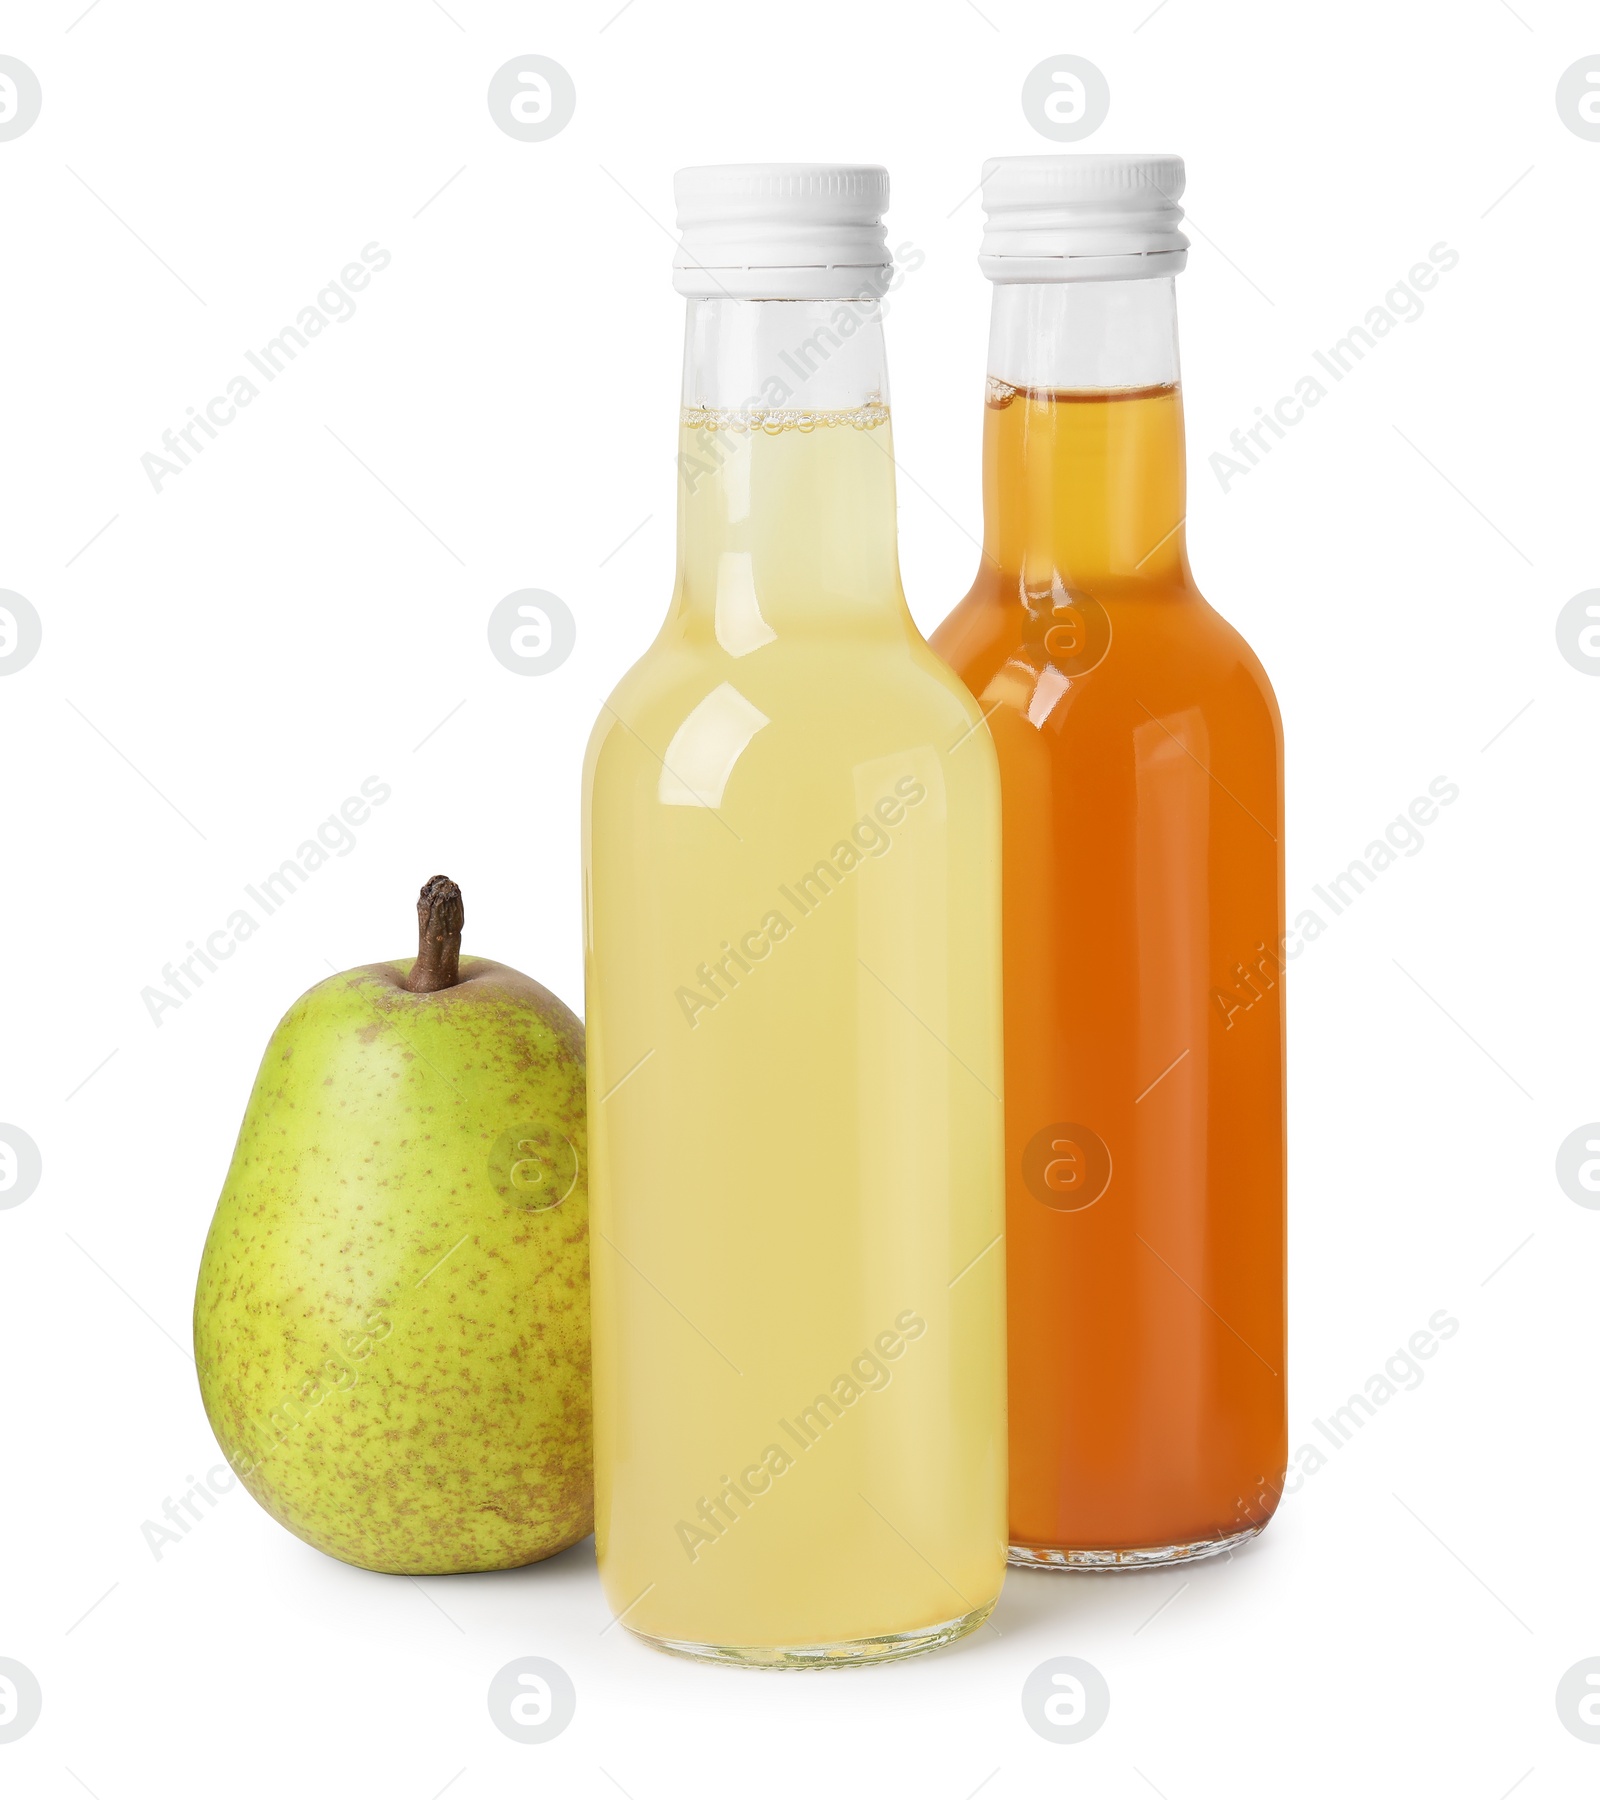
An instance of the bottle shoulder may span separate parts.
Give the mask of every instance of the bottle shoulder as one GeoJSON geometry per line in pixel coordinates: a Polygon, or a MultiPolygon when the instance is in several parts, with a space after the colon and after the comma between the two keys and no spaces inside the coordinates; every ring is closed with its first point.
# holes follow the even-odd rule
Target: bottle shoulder
{"type": "Polygon", "coordinates": [[[854,719],[866,731],[877,731],[887,716],[936,726],[954,723],[963,729],[980,715],[961,677],[912,628],[888,637],[811,637],[775,641],[746,656],[731,656],[715,645],[658,639],[624,675],[603,704],[595,729],[597,735],[621,725],[675,727],[719,690],[731,690],[770,719],[833,725],[854,719]]]}
{"type": "Polygon", "coordinates": [[[880,760],[915,752],[943,764],[960,748],[960,763],[980,785],[997,781],[996,765],[978,704],[958,676],[933,652],[908,622],[907,632],[886,639],[808,638],[775,642],[740,658],[703,645],[658,640],[623,677],[601,708],[589,741],[585,767],[586,793],[616,782],[625,788],[678,774],[698,787],[697,769],[717,775],[738,763],[742,775],[792,791],[846,779],[880,760]]]}
{"type": "Polygon", "coordinates": [[[1050,613],[1030,613],[1016,598],[1000,598],[981,580],[931,635],[934,649],[947,658],[985,709],[996,702],[1034,715],[1039,701],[1071,694],[1075,711],[1096,716],[1106,704],[1124,711],[1137,700],[1145,710],[1221,709],[1233,718],[1251,714],[1281,740],[1281,719],[1270,677],[1246,638],[1196,588],[1132,590],[1080,597],[1050,613]]]}

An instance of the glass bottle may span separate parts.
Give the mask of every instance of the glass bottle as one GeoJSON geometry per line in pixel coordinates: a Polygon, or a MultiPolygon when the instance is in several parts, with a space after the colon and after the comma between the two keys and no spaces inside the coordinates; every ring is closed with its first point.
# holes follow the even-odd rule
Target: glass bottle
{"type": "Polygon", "coordinates": [[[879,300],[889,281],[882,170],[805,166],[691,169],[676,180],[683,240],[675,279],[689,306],[679,451],[678,577],[666,624],[602,709],[585,769],[585,909],[598,1553],[607,1600],[629,1630],[673,1652],[722,1661],[801,1667],[904,1656],[968,1632],[993,1608],[1005,1568],[1004,1284],[999,964],[999,793],[993,749],[974,701],[914,628],[898,578],[893,460],[879,300]]]}
{"type": "Polygon", "coordinates": [[[1278,1502],[1285,1466],[1285,1199],[1282,732],[1272,688],[1250,647],[1197,591],[1184,549],[1185,477],[1173,278],[1183,264],[1180,159],[1049,155],[988,164],[983,270],[995,281],[984,432],[985,553],[971,590],[931,639],[981,702],[999,753],[1003,796],[1011,1561],[1028,1566],[1116,1568],[1208,1555],[1260,1530],[1278,1502]]]}

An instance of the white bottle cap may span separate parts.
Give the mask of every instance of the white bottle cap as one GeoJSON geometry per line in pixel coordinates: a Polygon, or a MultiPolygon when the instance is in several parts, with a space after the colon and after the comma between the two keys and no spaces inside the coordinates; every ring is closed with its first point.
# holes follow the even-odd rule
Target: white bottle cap
{"type": "Polygon", "coordinates": [[[1184,162],[1177,156],[1058,154],[991,159],[984,165],[982,189],[987,223],[978,258],[983,275],[998,283],[1130,279],[1177,274],[1185,265],[1188,240],[1178,228],[1184,214],[1177,202],[1184,189],[1184,162]]]}
{"type": "Polygon", "coordinates": [[[892,264],[882,223],[889,196],[887,171],[881,167],[828,164],[748,164],[697,167],[678,171],[674,183],[681,243],[674,262],[674,286],[680,294],[695,298],[780,299],[877,299],[887,290],[892,264]]]}

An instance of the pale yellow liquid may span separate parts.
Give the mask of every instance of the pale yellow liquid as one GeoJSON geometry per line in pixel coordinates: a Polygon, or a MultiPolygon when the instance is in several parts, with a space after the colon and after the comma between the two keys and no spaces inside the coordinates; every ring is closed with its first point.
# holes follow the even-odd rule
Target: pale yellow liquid
{"type": "Polygon", "coordinates": [[[893,553],[889,424],[877,411],[808,428],[712,429],[685,414],[680,580],[668,624],[614,693],[591,738],[585,781],[585,892],[595,1355],[597,1541],[606,1597],[628,1628],[661,1641],[784,1661],[793,1649],[845,1645],[847,1656],[893,1653],[892,1639],[983,1616],[1000,1589],[1006,1544],[997,773],[977,705],[920,638],[905,609],[893,553]]]}

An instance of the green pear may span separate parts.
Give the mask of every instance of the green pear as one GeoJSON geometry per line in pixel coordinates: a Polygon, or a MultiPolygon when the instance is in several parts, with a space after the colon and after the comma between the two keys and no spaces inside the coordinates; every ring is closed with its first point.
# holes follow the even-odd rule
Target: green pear
{"type": "Polygon", "coordinates": [[[593,1530],[589,1277],[583,1026],[560,1000],[516,969],[459,954],[464,911],[456,884],[435,876],[419,898],[420,956],[357,968],[317,984],[286,1013],[267,1047],[202,1257],[194,1313],[195,1352],[205,1412],[230,1464],[261,1505],[291,1531],[330,1555],[371,1570],[420,1575],[522,1566],[560,1552],[593,1530]]]}

